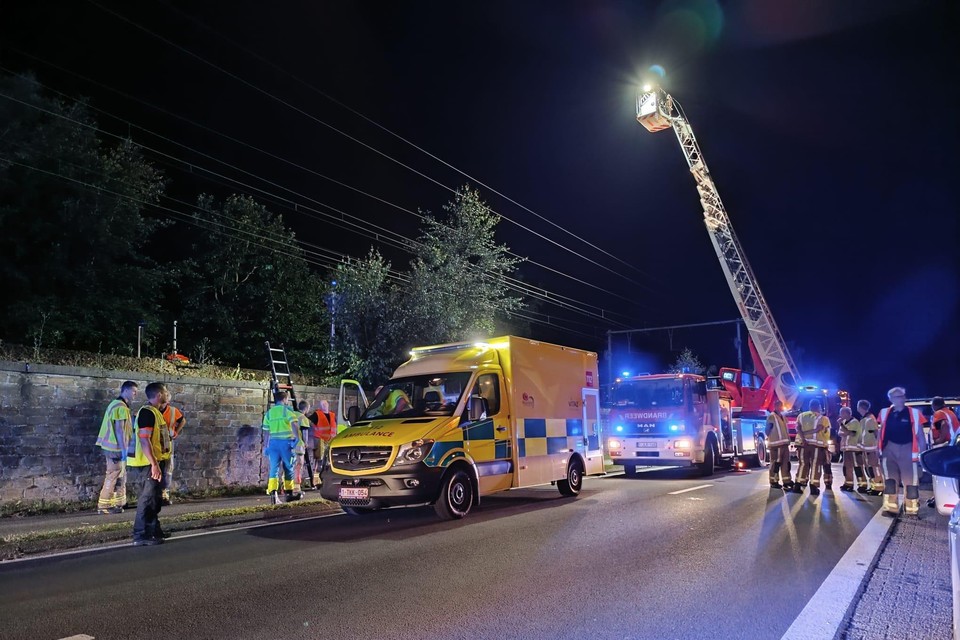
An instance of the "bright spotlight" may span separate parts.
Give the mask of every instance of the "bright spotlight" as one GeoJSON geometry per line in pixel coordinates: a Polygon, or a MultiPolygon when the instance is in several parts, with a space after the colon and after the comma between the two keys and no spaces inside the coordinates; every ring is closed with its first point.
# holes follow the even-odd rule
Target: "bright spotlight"
{"type": "Polygon", "coordinates": [[[644,92],[648,92],[652,91],[652,85],[648,83],[647,83],[642,86],[643,93],[644,92]]]}

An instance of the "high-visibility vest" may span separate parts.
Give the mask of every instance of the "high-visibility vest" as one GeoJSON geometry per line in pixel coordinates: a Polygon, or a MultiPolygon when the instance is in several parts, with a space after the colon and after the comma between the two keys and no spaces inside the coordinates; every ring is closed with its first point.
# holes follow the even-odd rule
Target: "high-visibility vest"
{"type": "MultiPolygon", "coordinates": [[[[912,462],[919,462],[920,443],[925,441],[922,431],[923,417],[919,410],[911,407],[906,407],[909,413],[912,430],[912,462]]],[[[881,409],[879,416],[880,432],[880,447],[881,453],[884,444],[887,420],[893,408],[893,406],[881,409]]]]}
{"type": "Polygon", "coordinates": [[[766,425],[767,445],[771,447],[780,446],[789,444],[789,433],[786,421],[782,415],[772,412],[766,417],[766,425]]]}
{"type": "Polygon", "coordinates": [[[811,411],[807,411],[798,415],[797,420],[797,440],[803,444],[827,448],[830,436],[830,423],[828,418],[821,414],[819,415],[811,411]]]}
{"type": "Polygon", "coordinates": [[[184,417],[181,411],[172,405],[168,404],[162,412],[164,418],[172,435],[178,435],[183,426],[183,422],[182,421],[184,417]]]}
{"type": "Polygon", "coordinates": [[[872,413],[868,413],[860,419],[861,429],[861,450],[871,452],[878,450],[878,439],[879,425],[872,413]]]}
{"type": "Polygon", "coordinates": [[[322,412],[318,410],[315,413],[317,420],[313,427],[314,436],[328,442],[336,435],[337,426],[336,417],[334,412],[322,412]]]}
{"type": "Polygon", "coordinates": [[[149,438],[149,440],[154,457],[158,462],[171,459],[171,452],[169,428],[160,410],[149,404],[145,404],[138,412],[138,424],[143,411],[147,411],[153,414],[154,422],[153,427],[137,425],[137,433],[135,439],[134,455],[127,458],[127,466],[137,467],[150,466],[150,461],[142,449],[141,438],[149,438]]]}
{"type": "Polygon", "coordinates": [[[126,456],[127,445],[132,435],[132,426],[130,409],[126,402],[120,397],[111,401],[104,413],[96,443],[104,452],[120,454],[122,458],[126,456]],[[115,421],[124,421],[120,434],[115,431],[115,421]]]}
{"type": "Polygon", "coordinates": [[[263,418],[262,429],[268,432],[271,439],[283,439],[300,440],[298,425],[299,421],[295,412],[285,405],[273,405],[266,413],[263,418]]]}
{"type": "Polygon", "coordinates": [[[960,429],[960,421],[952,409],[945,407],[935,412],[932,421],[933,425],[935,425],[942,420],[946,421],[946,426],[948,430],[948,443],[952,443],[957,434],[960,429]]]}
{"type": "Polygon", "coordinates": [[[840,451],[859,451],[861,448],[861,441],[862,427],[859,421],[855,418],[851,418],[845,422],[840,421],[840,436],[841,440],[840,447],[840,451]]]}

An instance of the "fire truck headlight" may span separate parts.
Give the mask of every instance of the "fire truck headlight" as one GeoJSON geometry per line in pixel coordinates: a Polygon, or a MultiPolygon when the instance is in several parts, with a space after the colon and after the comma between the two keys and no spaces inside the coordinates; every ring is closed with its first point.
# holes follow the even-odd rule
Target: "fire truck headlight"
{"type": "Polygon", "coordinates": [[[608,448],[611,450],[616,450],[620,449],[622,445],[620,441],[615,439],[610,439],[608,442],[608,448]]]}
{"type": "Polygon", "coordinates": [[[692,441],[685,439],[677,440],[674,445],[676,449],[692,449],[692,441]]]}

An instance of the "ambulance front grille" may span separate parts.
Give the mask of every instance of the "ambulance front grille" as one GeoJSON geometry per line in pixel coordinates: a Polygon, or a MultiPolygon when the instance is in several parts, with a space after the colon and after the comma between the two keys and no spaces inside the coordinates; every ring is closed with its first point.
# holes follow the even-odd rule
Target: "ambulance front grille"
{"type": "Polygon", "coordinates": [[[392,446],[348,446],[346,447],[334,447],[331,451],[332,466],[335,470],[356,471],[370,470],[386,467],[392,453],[392,446]]]}
{"type": "Polygon", "coordinates": [[[338,503],[342,506],[355,507],[365,507],[370,506],[371,502],[370,498],[340,498],[338,503]]]}

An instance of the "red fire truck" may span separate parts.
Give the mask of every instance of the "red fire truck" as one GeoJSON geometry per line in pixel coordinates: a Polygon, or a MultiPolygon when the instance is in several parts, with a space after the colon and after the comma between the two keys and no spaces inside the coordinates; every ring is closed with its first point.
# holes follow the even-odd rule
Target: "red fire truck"
{"type": "Polygon", "coordinates": [[[712,475],[718,465],[749,464],[756,467],[766,464],[767,454],[764,433],[766,411],[762,410],[773,391],[773,381],[768,379],[765,384],[755,375],[732,368],[722,368],[719,376],[709,378],[691,373],[642,375],[617,379],[612,386],[606,405],[606,422],[609,426],[606,449],[614,463],[623,465],[627,477],[635,477],[638,466],[697,466],[704,476],[712,475]]]}

